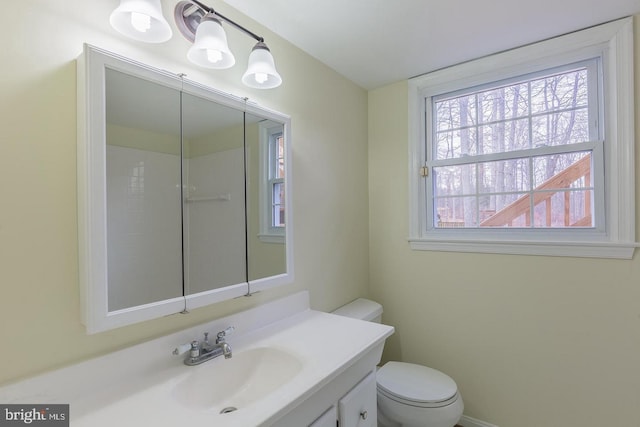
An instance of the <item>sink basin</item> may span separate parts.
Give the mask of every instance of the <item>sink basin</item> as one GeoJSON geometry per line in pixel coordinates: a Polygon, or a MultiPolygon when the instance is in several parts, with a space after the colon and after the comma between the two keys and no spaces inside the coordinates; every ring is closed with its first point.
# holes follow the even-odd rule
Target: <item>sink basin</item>
{"type": "Polygon", "coordinates": [[[192,371],[173,388],[172,395],[178,402],[189,408],[201,410],[210,410],[216,412],[230,412],[247,406],[281,386],[297,375],[302,370],[302,362],[295,356],[290,353],[276,348],[264,347],[234,352],[232,359],[226,359],[222,356],[204,363],[195,367],[189,367],[192,371]]]}

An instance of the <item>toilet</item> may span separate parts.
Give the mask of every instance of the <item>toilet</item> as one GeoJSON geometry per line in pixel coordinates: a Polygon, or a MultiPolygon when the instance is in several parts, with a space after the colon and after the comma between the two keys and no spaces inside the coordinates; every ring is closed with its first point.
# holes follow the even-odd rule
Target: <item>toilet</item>
{"type": "MultiPolygon", "coordinates": [[[[377,386],[378,427],[454,427],[462,416],[464,406],[462,398],[457,389],[456,383],[447,375],[437,370],[420,365],[408,363],[390,361],[378,369],[376,374],[377,386]]],[[[380,323],[383,310],[381,305],[373,301],[359,298],[335,310],[333,314],[380,323]]]]}

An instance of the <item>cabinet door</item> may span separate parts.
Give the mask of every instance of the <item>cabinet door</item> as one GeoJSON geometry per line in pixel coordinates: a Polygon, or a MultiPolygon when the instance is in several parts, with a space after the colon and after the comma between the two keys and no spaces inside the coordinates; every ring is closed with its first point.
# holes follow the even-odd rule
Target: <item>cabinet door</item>
{"type": "Polygon", "coordinates": [[[336,427],[337,423],[337,411],[335,406],[331,406],[327,411],[312,423],[309,427],[336,427]]]}
{"type": "Polygon", "coordinates": [[[339,423],[340,427],[377,427],[377,393],[375,371],[372,371],[339,401],[339,423]]]}

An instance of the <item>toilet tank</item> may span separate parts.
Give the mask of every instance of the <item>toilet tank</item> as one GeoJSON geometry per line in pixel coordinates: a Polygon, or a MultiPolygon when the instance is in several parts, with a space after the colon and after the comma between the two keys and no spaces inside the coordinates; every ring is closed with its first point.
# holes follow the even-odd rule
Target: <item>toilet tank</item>
{"type": "Polygon", "coordinates": [[[332,312],[334,314],[377,323],[381,323],[381,319],[383,311],[382,306],[377,302],[362,298],[359,298],[339,308],[332,312]]]}

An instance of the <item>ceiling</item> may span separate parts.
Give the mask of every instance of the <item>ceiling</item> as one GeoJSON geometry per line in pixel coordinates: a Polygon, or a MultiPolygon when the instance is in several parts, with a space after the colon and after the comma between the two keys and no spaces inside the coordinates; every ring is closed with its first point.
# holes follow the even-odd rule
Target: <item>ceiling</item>
{"type": "Polygon", "coordinates": [[[487,1],[455,0],[323,0],[224,0],[229,4],[364,88],[371,89],[448,66],[570,32],[640,12],[640,0],[493,0],[487,1]]]}

